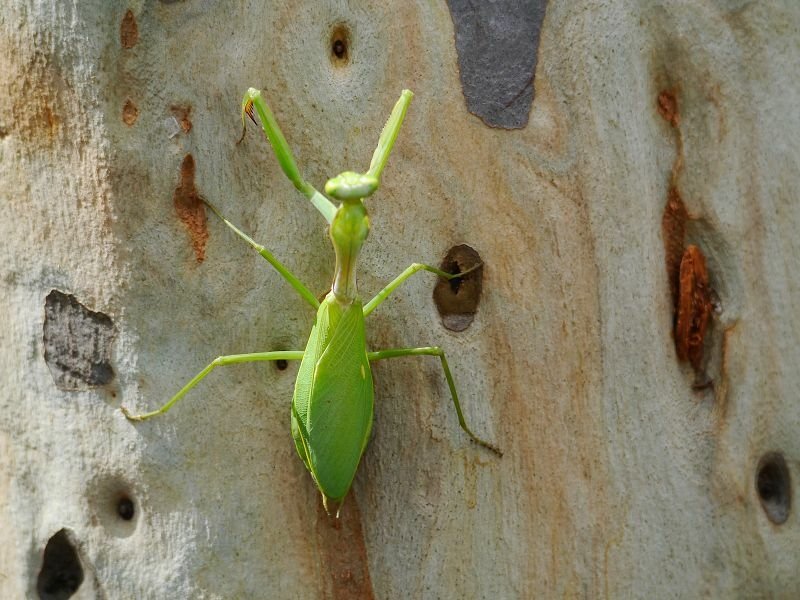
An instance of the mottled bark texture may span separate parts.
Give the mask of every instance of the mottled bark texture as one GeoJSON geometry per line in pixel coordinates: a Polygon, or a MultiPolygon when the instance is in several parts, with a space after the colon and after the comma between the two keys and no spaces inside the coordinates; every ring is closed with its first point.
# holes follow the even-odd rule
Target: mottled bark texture
{"type": "Polygon", "coordinates": [[[477,11],[470,2],[165,2],[6,0],[0,17],[0,597],[103,598],[268,598],[795,597],[800,587],[800,526],[795,505],[800,462],[800,111],[800,3],[784,2],[672,1],[507,2],[508,12],[477,11]],[[484,262],[476,305],[455,311],[459,327],[443,326],[430,273],[417,274],[368,319],[370,349],[440,344],[448,355],[470,425],[505,451],[501,460],[470,443],[459,427],[435,357],[377,362],[375,431],[339,522],[331,522],[291,442],[288,411],[297,363],[234,366],[214,373],[164,418],[133,426],[118,408],[154,409],[218,354],[303,348],[314,314],[271,268],[202,207],[205,197],[286,263],[315,293],[324,294],[332,277],[332,253],[321,218],[284,178],[260,133],[253,127],[240,145],[239,99],[248,86],[263,87],[308,179],[318,186],[343,169],[366,169],[383,122],[404,86],[417,93],[377,194],[368,201],[373,229],[361,259],[360,289],[369,297],[413,261],[438,263],[455,247],[466,243],[484,262]],[[513,89],[470,90],[462,56],[493,64],[513,89]],[[674,331],[682,284],[688,304],[687,362],[679,359],[674,331]],[[706,273],[680,279],[681,264],[691,245],[703,255],[706,273]],[[519,38],[502,53],[489,42],[507,29],[519,38]]]}

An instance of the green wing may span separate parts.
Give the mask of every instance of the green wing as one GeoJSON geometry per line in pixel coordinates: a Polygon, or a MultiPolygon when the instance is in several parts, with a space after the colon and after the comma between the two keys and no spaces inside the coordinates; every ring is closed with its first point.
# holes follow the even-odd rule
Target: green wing
{"type": "Polygon", "coordinates": [[[330,295],[320,307],[298,375],[292,409],[292,430],[298,452],[324,495],[335,502],[343,499],[350,487],[371,431],[374,395],[372,377],[365,346],[363,309],[360,302],[354,302],[343,310],[330,295]]]}

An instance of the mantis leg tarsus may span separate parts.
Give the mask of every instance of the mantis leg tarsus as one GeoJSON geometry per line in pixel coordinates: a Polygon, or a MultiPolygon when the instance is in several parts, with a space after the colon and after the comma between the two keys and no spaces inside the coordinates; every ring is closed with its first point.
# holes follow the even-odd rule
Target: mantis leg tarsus
{"type": "Polygon", "coordinates": [[[432,266],[420,263],[414,263],[407,268],[372,298],[363,308],[363,313],[365,317],[368,315],[384,301],[406,280],[423,269],[424,270],[433,273],[440,277],[450,280],[464,276],[482,267],[484,263],[481,262],[460,273],[449,273],[432,266]]]}
{"type": "Polygon", "coordinates": [[[120,409],[129,421],[142,421],[164,414],[210,373],[215,367],[241,363],[284,360],[302,360],[304,351],[274,351],[268,352],[220,356],[216,358],[192,379],[167,402],[159,408],[153,411],[137,415],[131,414],[124,406],[120,409]]]}
{"type": "Polygon", "coordinates": [[[239,139],[236,143],[237,146],[243,141],[246,133],[246,129],[245,116],[246,115],[252,120],[254,124],[258,124],[255,118],[253,108],[253,104],[252,99],[249,99],[247,94],[243,100],[242,113],[242,133],[239,139]]]}
{"type": "Polygon", "coordinates": [[[446,279],[450,280],[463,277],[474,272],[478,270],[484,266],[484,262],[479,262],[462,272],[452,274],[446,279]]]}
{"type": "Polygon", "coordinates": [[[497,446],[475,435],[466,423],[461,407],[453,378],[443,350],[439,347],[421,347],[419,348],[402,348],[385,350],[372,352],[368,352],[368,359],[371,361],[408,356],[438,356],[440,360],[446,378],[457,415],[459,423],[462,429],[470,438],[475,443],[502,457],[503,453],[497,446]]]}

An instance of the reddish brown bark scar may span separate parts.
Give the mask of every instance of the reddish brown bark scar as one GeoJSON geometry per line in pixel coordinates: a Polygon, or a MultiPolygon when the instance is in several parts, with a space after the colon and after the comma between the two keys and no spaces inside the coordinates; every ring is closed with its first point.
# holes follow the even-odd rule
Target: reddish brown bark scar
{"type": "Polygon", "coordinates": [[[120,25],[120,36],[121,46],[126,49],[129,49],[134,47],[138,41],[139,34],[136,19],[132,11],[129,9],[125,14],[120,25]]]}
{"type": "Polygon", "coordinates": [[[680,360],[688,360],[697,373],[702,370],[704,342],[712,310],[712,305],[705,257],[697,246],[691,245],[686,248],[680,264],[679,291],[675,329],[675,340],[677,354],[680,360]]]}
{"type": "Polygon", "coordinates": [[[657,108],[661,116],[673,127],[677,127],[680,121],[680,117],[679,113],[677,100],[672,90],[664,90],[657,96],[657,108]]]}
{"type": "Polygon", "coordinates": [[[123,107],[122,114],[122,119],[125,124],[131,127],[136,121],[138,119],[139,111],[137,107],[131,99],[127,99],[123,107]]]}
{"type": "Polygon", "coordinates": [[[668,193],[667,203],[662,218],[662,235],[665,248],[665,256],[668,279],[673,300],[673,304],[677,306],[678,299],[679,273],[685,245],[686,225],[688,214],[677,188],[671,184],[668,193]]]}
{"type": "Polygon", "coordinates": [[[205,259],[205,250],[208,238],[207,219],[204,204],[195,184],[195,162],[191,154],[187,154],[183,159],[180,170],[180,184],[175,189],[173,199],[176,213],[186,226],[192,239],[192,245],[198,264],[205,259]]]}
{"type": "Polygon", "coordinates": [[[316,526],[319,550],[324,560],[329,579],[329,592],[327,596],[333,600],[374,600],[374,594],[371,580],[360,511],[352,492],[342,507],[339,518],[334,519],[327,515],[322,507],[322,503],[318,502],[316,526]]]}
{"type": "Polygon", "coordinates": [[[191,113],[192,107],[188,105],[174,105],[169,108],[184,133],[189,133],[192,128],[191,113]]]}

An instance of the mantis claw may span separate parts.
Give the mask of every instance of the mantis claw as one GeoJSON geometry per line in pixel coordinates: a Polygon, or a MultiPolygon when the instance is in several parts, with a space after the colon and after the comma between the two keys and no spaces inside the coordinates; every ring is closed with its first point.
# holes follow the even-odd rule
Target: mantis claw
{"type": "Polygon", "coordinates": [[[476,271],[484,266],[484,262],[479,262],[466,270],[456,273],[451,273],[447,279],[450,280],[463,277],[475,271],[476,271]]]}
{"type": "Polygon", "coordinates": [[[127,420],[132,421],[139,422],[137,421],[142,421],[144,420],[140,417],[135,415],[132,415],[128,410],[128,409],[121,405],[120,409],[122,413],[123,413],[127,420]]]}
{"type": "Polygon", "coordinates": [[[257,124],[254,114],[254,107],[252,99],[248,99],[244,104],[243,109],[243,113],[247,115],[253,122],[255,124],[257,124]]]}
{"type": "Polygon", "coordinates": [[[243,101],[242,108],[242,133],[239,139],[236,143],[238,145],[243,141],[246,133],[246,129],[245,116],[246,114],[257,126],[257,122],[254,115],[254,107],[253,100],[247,95],[243,101]]]}
{"type": "Polygon", "coordinates": [[[470,438],[473,442],[483,447],[492,452],[502,459],[504,453],[496,446],[490,443],[485,441],[478,438],[470,438]]]}

